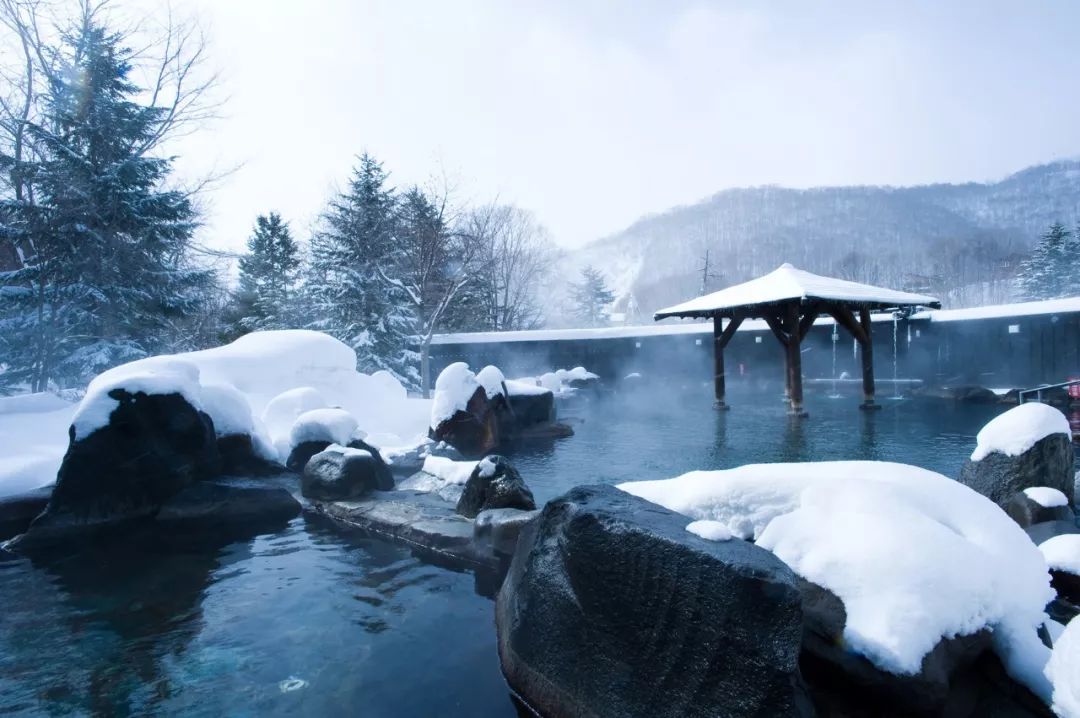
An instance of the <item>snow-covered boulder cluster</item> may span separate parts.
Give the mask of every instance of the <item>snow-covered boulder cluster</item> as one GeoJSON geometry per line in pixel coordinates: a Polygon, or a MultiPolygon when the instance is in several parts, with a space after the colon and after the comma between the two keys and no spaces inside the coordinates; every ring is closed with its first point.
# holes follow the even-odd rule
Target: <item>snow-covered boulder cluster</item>
{"type": "MultiPolygon", "coordinates": [[[[390,446],[423,442],[429,408],[427,401],[408,398],[404,387],[385,371],[369,375],[357,372],[354,350],[326,334],[302,330],[251,333],[224,347],[183,354],[152,357],[113,368],[94,378],[71,419],[70,442],[46,516],[66,516],[67,523],[99,523],[155,513],[164,501],[195,481],[221,474],[255,474],[277,471],[303,445],[306,459],[331,444],[350,445],[369,435],[390,446]]],[[[378,452],[367,443],[357,448],[378,452]]]]}
{"type": "Polygon", "coordinates": [[[572,429],[555,421],[554,391],[534,383],[506,380],[500,369],[488,365],[475,374],[465,362],[455,362],[446,367],[436,380],[429,424],[429,435],[433,440],[444,441],[465,455],[476,457],[489,453],[508,443],[522,439],[555,438],[571,435],[572,429]]]}

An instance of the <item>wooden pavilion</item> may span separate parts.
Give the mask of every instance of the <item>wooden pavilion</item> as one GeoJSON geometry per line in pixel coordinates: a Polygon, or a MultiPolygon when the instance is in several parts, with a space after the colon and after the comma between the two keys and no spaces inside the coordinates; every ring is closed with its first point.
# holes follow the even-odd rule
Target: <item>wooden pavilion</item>
{"type": "Polygon", "coordinates": [[[766,322],[785,350],[786,364],[786,388],[791,414],[804,417],[800,343],[819,316],[830,316],[853,336],[861,348],[863,380],[863,409],[875,409],[871,312],[902,309],[920,306],[940,308],[940,302],[934,297],[898,291],[812,274],[785,263],[771,274],[655,312],[655,321],[670,317],[689,318],[711,318],[713,322],[715,365],[714,376],[715,396],[718,407],[725,408],[725,372],[723,351],[745,319],[761,318],[766,322]],[[729,320],[722,328],[721,321],[725,318],[729,320]]]}

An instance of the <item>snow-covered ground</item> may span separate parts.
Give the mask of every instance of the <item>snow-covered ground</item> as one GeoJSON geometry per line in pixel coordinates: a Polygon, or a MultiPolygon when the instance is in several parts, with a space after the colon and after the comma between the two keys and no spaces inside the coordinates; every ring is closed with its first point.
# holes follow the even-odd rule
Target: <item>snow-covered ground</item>
{"type": "Polygon", "coordinates": [[[76,410],[76,404],[47,393],[39,393],[0,398],[0,496],[15,494],[41,487],[53,482],[68,444],[68,430],[76,410]]]}
{"type": "Polygon", "coordinates": [[[1054,596],[1043,556],[1024,531],[990,500],[952,479],[920,468],[894,463],[860,461],[750,465],[724,471],[697,471],[669,480],[623,483],[619,488],[688,516],[696,532],[704,521],[719,522],[736,537],[749,538],[778,556],[798,574],[830,590],[842,599],[848,612],[844,635],[847,644],[883,670],[904,675],[919,671],[922,658],[943,638],[971,634],[988,627],[993,631],[995,648],[1012,676],[1049,701],[1050,687],[1042,672],[1048,653],[1035,631],[1047,619],[1043,608],[1054,596]]]}

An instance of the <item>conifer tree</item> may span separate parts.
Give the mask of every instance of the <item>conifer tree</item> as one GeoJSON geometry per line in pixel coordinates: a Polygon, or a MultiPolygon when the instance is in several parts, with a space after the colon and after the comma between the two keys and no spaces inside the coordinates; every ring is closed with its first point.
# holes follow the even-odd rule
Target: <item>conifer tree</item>
{"type": "Polygon", "coordinates": [[[289,328],[294,317],[293,302],[301,262],[299,248],[292,236],[287,224],[276,211],[257,217],[253,232],[247,243],[247,253],[239,259],[239,287],[233,298],[232,323],[238,333],[260,330],[289,328]]]}
{"type": "Polygon", "coordinates": [[[571,285],[571,296],[573,303],[573,311],[575,318],[585,326],[592,327],[602,326],[607,323],[611,306],[615,298],[614,293],[608,288],[601,272],[590,266],[586,266],[582,271],[582,281],[571,285]]]}
{"type": "Polygon", "coordinates": [[[1068,296],[1080,295],[1080,228],[1073,234],[1061,222],[1053,224],[1042,236],[1029,257],[1021,265],[1018,280],[1018,286],[1021,296],[1028,300],[1040,300],[1068,296]]]}
{"type": "Polygon", "coordinates": [[[166,188],[173,161],[147,153],[167,121],[166,109],[141,103],[141,89],[132,79],[131,51],[88,11],[71,31],[65,33],[55,53],[56,71],[49,75],[42,118],[26,128],[38,148],[37,157],[22,168],[34,196],[34,203],[10,197],[0,202],[0,221],[5,234],[30,250],[19,268],[0,277],[0,328],[7,371],[36,389],[79,381],[117,363],[183,347],[177,328],[198,311],[204,290],[213,282],[213,273],[192,263],[189,251],[197,214],[185,193],[166,188]]]}
{"type": "Polygon", "coordinates": [[[357,351],[359,370],[366,372],[387,370],[408,386],[418,386],[417,353],[410,347],[416,322],[411,301],[399,277],[395,241],[396,219],[396,198],[380,162],[365,152],[360,158],[347,188],[333,199],[322,217],[322,225],[312,239],[310,267],[305,282],[305,310],[308,316],[307,327],[331,334],[357,351]]]}

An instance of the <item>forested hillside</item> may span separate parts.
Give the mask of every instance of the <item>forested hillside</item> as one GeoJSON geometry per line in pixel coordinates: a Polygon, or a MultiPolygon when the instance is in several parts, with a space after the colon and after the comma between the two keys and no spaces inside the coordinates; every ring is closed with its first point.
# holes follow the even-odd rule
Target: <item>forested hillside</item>
{"type": "Polygon", "coordinates": [[[1028,168],[996,183],[941,184],[901,188],[868,186],[795,189],[768,187],[724,190],[698,203],[642,219],[625,230],[568,255],[566,276],[572,276],[577,268],[590,265],[603,268],[622,305],[633,295],[642,318],[648,318],[652,310],[697,294],[702,288],[714,289],[770,271],[785,260],[808,270],[862,281],[936,293],[951,307],[1006,301],[1014,298],[1017,269],[1039,236],[1055,221],[1072,227],[1080,217],[1080,161],[1065,161],[1028,168]],[[708,251],[708,277],[703,269],[708,251]]]}

